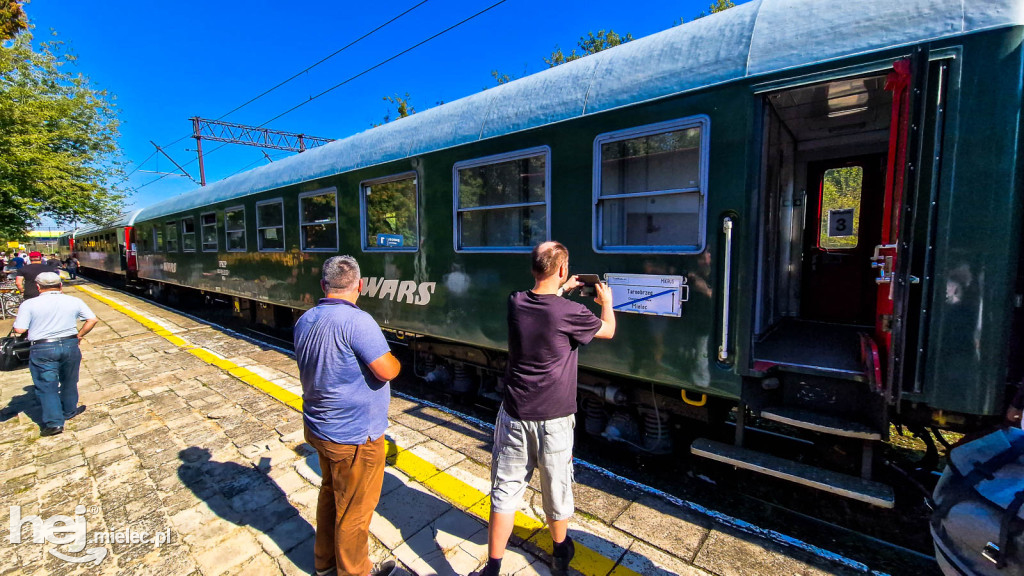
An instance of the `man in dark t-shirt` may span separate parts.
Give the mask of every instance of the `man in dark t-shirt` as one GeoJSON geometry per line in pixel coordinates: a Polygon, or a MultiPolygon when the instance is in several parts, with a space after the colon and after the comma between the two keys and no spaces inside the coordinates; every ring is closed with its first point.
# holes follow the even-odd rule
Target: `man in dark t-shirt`
{"type": "Polygon", "coordinates": [[[532,251],[532,268],[535,284],[532,290],[512,293],[508,300],[509,357],[504,379],[504,399],[496,422],[491,467],[492,486],[490,519],[488,529],[488,563],[478,574],[482,576],[498,576],[501,562],[514,525],[514,516],[535,468],[540,468],[543,507],[554,544],[551,566],[555,575],[565,574],[574,553],[574,544],[567,534],[568,519],[575,513],[572,489],[572,453],[576,403],[578,349],[595,338],[610,339],[614,336],[615,326],[611,291],[604,283],[598,283],[596,301],[601,307],[600,318],[581,304],[563,298],[562,294],[580,286],[578,278],[568,274],[568,250],[559,242],[544,242],[532,251]]]}
{"type": "Polygon", "coordinates": [[[36,285],[35,280],[38,274],[45,272],[59,272],[53,267],[42,263],[42,254],[39,252],[30,252],[29,257],[31,263],[19,269],[16,278],[16,284],[19,290],[23,291],[25,301],[26,300],[39,296],[39,291],[36,285]]]}

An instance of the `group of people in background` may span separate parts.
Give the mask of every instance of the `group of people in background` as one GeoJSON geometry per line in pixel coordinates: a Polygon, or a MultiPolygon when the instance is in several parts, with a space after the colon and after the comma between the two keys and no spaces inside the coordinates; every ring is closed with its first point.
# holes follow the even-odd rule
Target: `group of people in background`
{"type": "MultiPolygon", "coordinates": [[[[0,266],[4,273],[4,279],[13,280],[24,275],[21,271],[27,267],[36,265],[44,267],[48,270],[58,272],[65,271],[70,279],[76,279],[80,263],[77,255],[73,254],[62,260],[57,254],[53,254],[48,258],[40,252],[35,251],[27,253],[12,252],[9,256],[6,252],[0,252],[0,266]]],[[[19,284],[19,290],[23,289],[19,284]]]]}
{"type": "MultiPolygon", "coordinates": [[[[488,531],[488,559],[476,576],[498,576],[518,508],[534,471],[539,469],[544,512],[554,545],[550,568],[555,575],[566,574],[576,548],[566,529],[574,512],[572,459],[575,423],[578,349],[594,339],[611,339],[616,331],[611,291],[603,282],[595,285],[599,316],[582,304],[562,297],[581,285],[578,277],[569,275],[569,251],[559,242],[544,242],[532,251],[533,289],[512,293],[508,298],[508,361],[504,379],[504,397],[495,426],[491,465],[491,508],[488,531]]],[[[305,439],[318,451],[322,480],[317,509],[314,563],[317,576],[387,576],[396,568],[393,558],[374,566],[368,555],[369,524],[381,493],[387,449],[384,433],[388,425],[390,382],[401,370],[377,322],[355,304],[363,288],[358,262],[348,255],[329,258],[322,268],[321,287],[325,296],[296,322],[293,335],[302,387],[305,439]]]]}

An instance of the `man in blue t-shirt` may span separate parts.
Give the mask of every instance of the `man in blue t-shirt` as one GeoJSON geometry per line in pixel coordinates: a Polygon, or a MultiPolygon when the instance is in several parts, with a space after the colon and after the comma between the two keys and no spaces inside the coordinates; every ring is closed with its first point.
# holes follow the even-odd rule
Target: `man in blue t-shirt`
{"type": "Polygon", "coordinates": [[[596,301],[601,307],[600,318],[580,303],[562,298],[562,294],[580,286],[578,278],[568,274],[568,250],[559,242],[544,242],[532,251],[532,268],[535,284],[532,290],[512,293],[508,302],[509,356],[504,379],[504,397],[495,426],[491,468],[491,510],[488,528],[488,562],[478,574],[482,576],[499,576],[502,559],[514,525],[514,517],[535,468],[540,468],[543,509],[554,544],[551,566],[553,574],[565,574],[574,553],[574,543],[567,533],[568,522],[574,512],[572,485],[572,453],[576,406],[578,349],[595,338],[608,340],[614,336],[615,324],[611,290],[603,283],[596,284],[596,301]]]}
{"type": "Polygon", "coordinates": [[[376,322],[355,304],[362,288],[359,265],[350,255],[328,258],[323,267],[321,285],[326,297],[300,317],[294,328],[294,344],[303,392],[303,413],[306,440],[318,451],[322,480],[317,512],[314,563],[317,575],[361,576],[390,574],[396,565],[392,559],[374,569],[368,553],[369,524],[381,493],[387,448],[384,433],[387,427],[390,396],[389,381],[399,374],[400,366],[376,322]]]}

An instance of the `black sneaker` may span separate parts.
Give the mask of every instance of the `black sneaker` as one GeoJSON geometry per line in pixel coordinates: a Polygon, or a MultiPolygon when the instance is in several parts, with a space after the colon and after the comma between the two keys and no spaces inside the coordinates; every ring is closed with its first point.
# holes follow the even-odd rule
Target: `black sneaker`
{"type": "Polygon", "coordinates": [[[570,563],[575,553],[574,541],[567,535],[565,540],[561,546],[556,545],[551,558],[551,565],[552,573],[558,576],[567,574],[570,563]]]}
{"type": "Polygon", "coordinates": [[[64,433],[64,429],[61,425],[57,427],[49,427],[43,428],[40,432],[40,437],[45,437],[57,435],[64,433]]]}
{"type": "Polygon", "coordinates": [[[395,559],[387,559],[374,566],[374,569],[371,571],[370,576],[391,576],[394,574],[397,565],[395,559]]]}

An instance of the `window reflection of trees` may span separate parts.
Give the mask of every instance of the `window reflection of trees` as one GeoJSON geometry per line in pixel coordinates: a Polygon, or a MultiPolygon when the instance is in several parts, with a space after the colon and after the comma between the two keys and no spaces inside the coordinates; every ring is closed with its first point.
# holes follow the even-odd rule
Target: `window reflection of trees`
{"type": "Polygon", "coordinates": [[[411,177],[392,181],[367,184],[363,189],[365,195],[367,247],[380,247],[377,242],[377,235],[382,233],[402,236],[402,247],[418,247],[417,218],[416,177],[411,177]]]}

